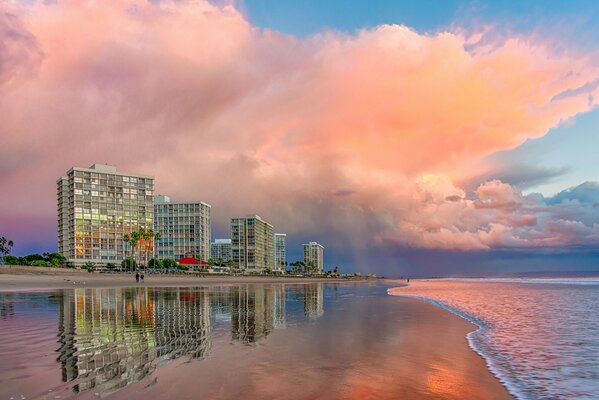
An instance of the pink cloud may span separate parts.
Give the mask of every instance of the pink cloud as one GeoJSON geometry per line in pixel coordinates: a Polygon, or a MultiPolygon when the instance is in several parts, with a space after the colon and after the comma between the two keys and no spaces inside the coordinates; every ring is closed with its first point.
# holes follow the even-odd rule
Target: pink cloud
{"type": "Polygon", "coordinates": [[[54,180],[70,167],[108,161],[123,170],[155,175],[157,191],[179,198],[200,198],[213,204],[215,223],[222,226],[231,215],[256,211],[290,233],[331,232],[346,246],[359,247],[371,241],[387,241],[417,247],[480,249],[493,247],[577,243],[578,234],[548,239],[549,226],[541,223],[517,189],[496,181],[485,183],[472,196],[452,183],[476,175],[471,168],[489,153],[515,146],[592,107],[589,97],[599,76],[596,60],[587,55],[554,53],[549,44],[511,36],[491,45],[476,34],[445,32],[424,35],[400,25],[384,25],[350,35],[329,32],[303,39],[253,27],[233,6],[219,7],[207,2],[163,2],[158,6],[143,2],[94,2],[62,1],[57,5],[1,4],[0,69],[0,167],[3,201],[0,205],[0,221],[11,215],[50,217],[55,214],[54,180]],[[541,228],[540,239],[530,240],[532,230],[541,228]]]}

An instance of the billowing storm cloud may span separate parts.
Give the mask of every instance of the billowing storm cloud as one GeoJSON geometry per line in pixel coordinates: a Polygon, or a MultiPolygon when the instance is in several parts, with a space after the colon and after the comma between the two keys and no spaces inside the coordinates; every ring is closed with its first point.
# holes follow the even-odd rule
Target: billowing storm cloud
{"type": "Polygon", "coordinates": [[[489,28],[484,33],[457,31],[422,34],[401,25],[386,25],[349,34],[329,31],[303,39],[252,26],[241,12],[230,6],[221,7],[202,1],[169,3],[59,1],[55,4],[2,2],[0,8],[0,174],[2,194],[0,217],[2,233],[26,242],[36,235],[54,247],[55,180],[71,166],[107,162],[122,170],[154,175],[157,191],[178,199],[199,198],[212,204],[215,228],[224,232],[229,216],[257,212],[283,232],[324,240],[333,250],[385,245],[437,249],[478,250],[508,247],[548,247],[594,245],[599,238],[599,209],[593,204],[565,198],[551,201],[540,196],[523,196],[518,188],[492,178],[492,165],[482,165],[490,153],[515,147],[528,138],[541,137],[561,122],[593,108],[599,95],[597,56],[553,51],[551,44],[522,36],[499,37],[489,28]],[[484,175],[490,178],[469,191],[457,184],[484,175]]]}

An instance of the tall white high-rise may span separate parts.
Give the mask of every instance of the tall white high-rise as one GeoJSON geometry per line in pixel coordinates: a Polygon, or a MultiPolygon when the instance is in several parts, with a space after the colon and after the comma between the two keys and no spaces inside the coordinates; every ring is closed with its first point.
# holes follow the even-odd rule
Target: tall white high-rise
{"type": "Polygon", "coordinates": [[[274,237],[273,226],[257,215],[236,218],[232,218],[230,227],[231,241],[231,248],[233,263],[234,267],[244,269],[249,272],[259,272],[265,269],[275,270],[274,237]]]}
{"type": "MultiPolygon", "coordinates": [[[[123,236],[141,228],[151,229],[153,224],[153,208],[152,203],[154,178],[150,176],[119,172],[115,166],[100,164],[95,164],[87,168],[73,167],[57,180],[57,190],[58,250],[68,261],[78,266],[88,262],[100,264],[119,263],[129,255],[128,245],[123,241],[123,236]]],[[[148,244],[150,253],[152,244],[148,244]]]]}
{"type": "Polygon", "coordinates": [[[307,265],[312,264],[316,268],[315,271],[317,273],[323,273],[324,266],[323,262],[324,256],[324,247],[320,244],[316,242],[310,242],[306,244],[303,244],[304,252],[304,263],[307,265]]]}
{"type": "Polygon", "coordinates": [[[285,270],[286,266],[286,234],[282,233],[274,233],[275,258],[275,269],[280,270],[285,270]]]}

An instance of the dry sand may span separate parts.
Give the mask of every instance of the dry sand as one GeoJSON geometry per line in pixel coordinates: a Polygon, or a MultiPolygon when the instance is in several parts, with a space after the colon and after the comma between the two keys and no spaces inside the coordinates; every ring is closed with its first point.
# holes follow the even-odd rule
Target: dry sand
{"type": "Polygon", "coordinates": [[[298,284],[322,282],[342,282],[355,281],[358,279],[315,278],[289,277],[231,276],[218,275],[214,276],[184,275],[161,275],[145,274],[145,283],[136,283],[133,274],[116,273],[112,274],[100,273],[91,273],[82,270],[59,268],[20,266],[8,266],[0,265],[0,291],[20,291],[87,287],[92,288],[125,287],[140,285],[148,287],[181,287],[215,285],[224,285],[246,283],[293,283],[298,284]]]}

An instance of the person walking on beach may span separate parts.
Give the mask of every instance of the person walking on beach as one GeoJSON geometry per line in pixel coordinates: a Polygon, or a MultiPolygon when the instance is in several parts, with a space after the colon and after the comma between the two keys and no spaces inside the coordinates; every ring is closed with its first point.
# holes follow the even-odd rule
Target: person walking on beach
{"type": "Polygon", "coordinates": [[[139,282],[140,277],[139,273],[136,273],[135,278],[136,278],[136,282],[139,282]]]}
{"type": "Polygon", "coordinates": [[[144,274],[142,273],[140,277],[142,284],[144,281],[144,274]]]}

